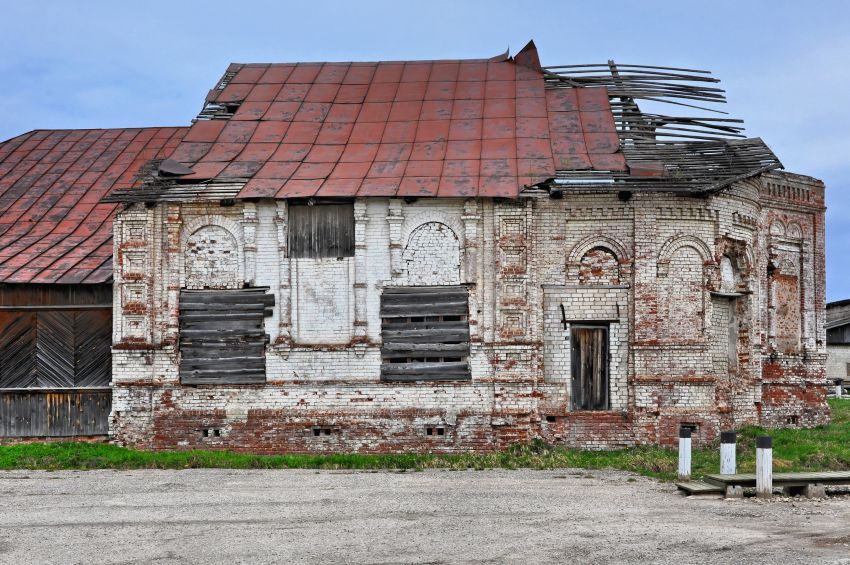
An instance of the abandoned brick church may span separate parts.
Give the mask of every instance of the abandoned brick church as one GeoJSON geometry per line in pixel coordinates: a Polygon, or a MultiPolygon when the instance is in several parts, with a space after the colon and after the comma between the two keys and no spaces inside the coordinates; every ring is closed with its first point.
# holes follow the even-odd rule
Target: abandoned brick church
{"type": "Polygon", "coordinates": [[[486,59],[364,63],[232,64],[207,96],[201,112],[188,128],[30,132],[0,144],[0,364],[1,436],[108,435],[116,442],[145,448],[216,447],[263,452],[490,450],[535,440],[597,449],[673,441],[680,426],[691,426],[697,441],[711,441],[723,430],[756,423],[770,427],[818,425],[830,419],[826,400],[824,310],[824,185],[814,178],[780,171],[782,165],[761,139],[744,137],[739,121],[705,111],[724,98],[710,74],[692,70],[607,64],[543,68],[533,42],[519,52],[486,59]],[[684,108],[679,117],[658,113],[658,107],[684,108]]]}

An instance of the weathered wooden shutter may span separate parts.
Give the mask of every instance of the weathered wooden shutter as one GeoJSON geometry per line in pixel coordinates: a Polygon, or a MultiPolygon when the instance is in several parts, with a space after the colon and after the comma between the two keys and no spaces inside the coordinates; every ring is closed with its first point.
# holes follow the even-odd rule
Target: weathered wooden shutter
{"type": "Polygon", "coordinates": [[[288,223],[289,228],[288,241],[290,256],[294,258],[325,258],[350,257],[354,255],[354,216],[352,203],[316,203],[312,205],[292,201],[289,206],[288,223]]]}
{"type": "Polygon", "coordinates": [[[571,378],[572,382],[572,407],[576,410],[604,410],[608,408],[608,327],[571,325],[570,329],[572,348],[571,378]]]}
{"type": "Polygon", "coordinates": [[[469,361],[468,290],[462,286],[413,287],[393,287],[384,289],[381,301],[382,335],[383,340],[381,378],[385,381],[415,381],[470,380],[469,361]]]}
{"type": "Polygon", "coordinates": [[[272,314],[274,299],[267,287],[233,290],[182,290],[180,296],[180,377],[183,384],[261,384],[265,382],[265,347],[269,339],[263,328],[264,317],[272,314]]]}

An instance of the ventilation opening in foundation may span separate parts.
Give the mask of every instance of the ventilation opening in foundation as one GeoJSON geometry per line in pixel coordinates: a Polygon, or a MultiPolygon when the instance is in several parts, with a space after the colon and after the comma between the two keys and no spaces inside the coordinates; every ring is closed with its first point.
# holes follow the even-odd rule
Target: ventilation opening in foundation
{"type": "Polygon", "coordinates": [[[682,429],[689,429],[691,433],[691,437],[694,442],[698,439],[699,425],[695,423],[681,422],[679,428],[682,429]]]}
{"type": "Polygon", "coordinates": [[[313,436],[317,437],[324,436],[330,436],[332,433],[332,428],[328,427],[313,427],[312,430],[313,436]]]}
{"type": "Polygon", "coordinates": [[[430,427],[426,427],[426,436],[445,436],[445,427],[434,427],[428,426],[430,427]]]}

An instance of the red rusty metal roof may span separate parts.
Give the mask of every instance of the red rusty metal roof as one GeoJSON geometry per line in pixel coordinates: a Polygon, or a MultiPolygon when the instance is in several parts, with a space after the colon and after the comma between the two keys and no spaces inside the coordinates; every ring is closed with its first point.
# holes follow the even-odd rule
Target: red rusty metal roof
{"type": "Polygon", "coordinates": [[[156,128],[77,130],[36,130],[0,143],[0,283],[95,283],[110,282],[112,275],[112,219],[119,205],[99,202],[113,188],[131,187],[139,168],[150,159],[162,158],[174,150],[188,128],[156,128]]]}
{"type": "Polygon", "coordinates": [[[319,196],[517,197],[521,188],[555,177],[555,170],[626,170],[605,88],[544,90],[544,79],[535,46],[531,42],[511,60],[505,55],[493,59],[359,63],[232,64],[219,87],[208,94],[207,104],[240,105],[229,119],[197,120],[170,157],[193,168],[194,173],[181,179],[249,179],[238,196],[283,198],[319,196]]]}

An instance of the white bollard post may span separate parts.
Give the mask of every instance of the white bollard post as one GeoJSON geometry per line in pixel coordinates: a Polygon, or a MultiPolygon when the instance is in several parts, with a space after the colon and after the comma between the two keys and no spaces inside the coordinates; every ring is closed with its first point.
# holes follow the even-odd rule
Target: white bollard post
{"type": "Polygon", "coordinates": [[[773,489],[772,482],[772,438],[769,436],[758,436],[756,446],[756,486],[757,496],[761,498],[771,498],[773,489]]]}
{"type": "Polygon", "coordinates": [[[837,398],[842,398],[843,392],[843,380],[839,379],[835,379],[835,388],[834,390],[836,399],[837,398]]]}
{"type": "Polygon", "coordinates": [[[691,429],[682,427],[679,432],[678,472],[678,477],[680,481],[690,481],[691,475],[691,429]]]}
{"type": "Polygon", "coordinates": [[[721,432],[720,455],[720,474],[729,475],[736,474],[736,432],[732,431],[721,432]]]}

